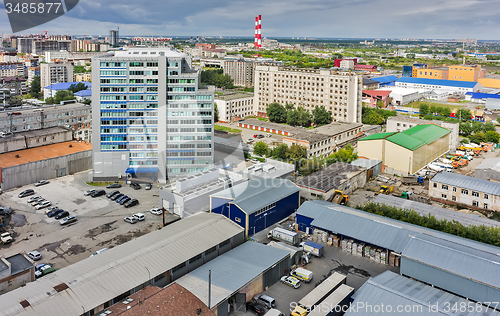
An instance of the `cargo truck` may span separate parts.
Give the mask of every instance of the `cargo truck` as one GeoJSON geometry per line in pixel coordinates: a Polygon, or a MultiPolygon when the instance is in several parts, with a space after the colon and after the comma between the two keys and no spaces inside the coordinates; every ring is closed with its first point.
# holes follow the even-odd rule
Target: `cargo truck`
{"type": "Polygon", "coordinates": [[[300,236],[298,233],[291,231],[285,229],[280,227],[276,227],[269,232],[267,236],[268,239],[282,241],[292,245],[296,245],[298,244],[300,240],[300,236]]]}
{"type": "Polygon", "coordinates": [[[350,305],[351,296],[354,292],[354,288],[344,284],[341,284],[335,291],[326,298],[314,309],[307,316],[339,316],[344,314],[348,309],[350,305]]]}
{"type": "Polygon", "coordinates": [[[324,246],[313,242],[312,241],[308,241],[300,243],[300,246],[306,254],[308,252],[317,257],[319,257],[323,256],[324,250],[324,246]]]}
{"type": "Polygon", "coordinates": [[[346,276],[342,274],[335,272],[329,277],[316,287],[298,302],[294,309],[291,313],[292,316],[304,316],[308,315],[312,310],[313,312],[315,306],[320,306],[323,301],[342,285],[346,283],[346,276]]]}
{"type": "Polygon", "coordinates": [[[291,271],[289,275],[293,276],[306,283],[310,283],[313,278],[313,272],[302,268],[296,268],[296,269],[291,271]]]}
{"type": "Polygon", "coordinates": [[[423,185],[424,183],[424,179],[423,177],[405,176],[403,177],[402,178],[402,184],[413,185],[423,185]]]}

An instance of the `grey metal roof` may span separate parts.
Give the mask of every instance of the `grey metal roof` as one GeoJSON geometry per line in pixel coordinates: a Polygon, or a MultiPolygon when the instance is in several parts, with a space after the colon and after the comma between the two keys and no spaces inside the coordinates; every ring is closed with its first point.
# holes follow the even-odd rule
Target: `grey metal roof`
{"type": "Polygon", "coordinates": [[[0,261],[0,272],[8,269],[9,268],[8,265],[1,260],[0,261]]]}
{"type": "Polygon", "coordinates": [[[440,172],[435,175],[431,180],[431,181],[445,184],[474,191],[500,196],[500,183],[483,179],[471,177],[463,175],[447,172],[440,172]]]}
{"type": "Polygon", "coordinates": [[[299,191],[299,189],[295,184],[288,180],[275,178],[270,179],[260,178],[255,178],[237,185],[231,188],[224,190],[212,195],[214,197],[219,197],[233,199],[232,203],[238,205],[246,214],[251,214],[268,205],[278,201],[286,197],[299,191]]]}
{"type": "Polygon", "coordinates": [[[357,175],[361,171],[365,169],[358,166],[345,163],[341,162],[336,162],[321,170],[304,177],[296,181],[297,185],[302,187],[315,189],[326,193],[333,189],[337,188],[348,179],[357,175]]]}
{"type": "Polygon", "coordinates": [[[460,275],[483,284],[487,284],[492,287],[500,288],[500,275],[498,272],[500,268],[500,250],[496,253],[490,253],[445,240],[423,234],[420,234],[411,238],[408,244],[403,251],[402,256],[421,262],[445,271],[460,275]]]}
{"type": "Polygon", "coordinates": [[[5,258],[11,265],[11,274],[13,275],[17,273],[33,267],[33,265],[24,255],[20,254],[17,254],[10,257],[6,258],[5,258]]]}
{"type": "Polygon", "coordinates": [[[483,225],[489,227],[500,227],[500,222],[493,220],[481,217],[478,215],[464,213],[441,207],[426,204],[414,201],[407,200],[389,195],[381,194],[373,198],[372,202],[400,208],[402,209],[413,210],[421,215],[426,216],[430,214],[439,220],[457,221],[465,226],[479,226],[483,225]]]}
{"type": "MultiPolygon", "coordinates": [[[[366,305],[391,307],[394,315],[458,315],[451,309],[455,304],[468,306],[469,301],[463,298],[389,271],[387,271],[363,283],[361,287],[352,297],[353,301],[352,306],[356,307],[358,303],[363,303],[366,305]],[[396,310],[397,306],[409,307],[408,312],[396,310]],[[436,311],[430,308],[430,305],[435,306],[441,307],[436,311]]],[[[496,316],[500,315],[500,312],[482,305],[482,309],[466,310],[459,313],[462,316],[481,316],[483,315],[496,316]]],[[[363,308],[352,308],[344,315],[348,316],[355,315],[365,315],[372,316],[392,314],[386,309],[378,312],[363,308]]]]}
{"type": "Polygon", "coordinates": [[[500,158],[487,158],[479,165],[474,169],[492,169],[496,171],[500,171],[500,158]]]}
{"type": "Polygon", "coordinates": [[[198,297],[203,302],[207,305],[208,299],[208,271],[211,270],[212,291],[211,300],[211,308],[218,305],[252,280],[278,263],[290,256],[290,252],[286,250],[254,242],[249,241],[212,260],[186,275],[175,281],[198,297]]]}
{"type": "Polygon", "coordinates": [[[61,269],[23,287],[4,294],[0,296],[0,316],[9,315],[65,316],[74,315],[80,315],[108,301],[193,257],[243,231],[243,229],[228,219],[218,214],[198,213],[161,229],[150,233],[108,250],[97,256],[88,258],[61,269]],[[69,288],[58,293],[53,287],[65,283],[69,288]],[[19,302],[27,300],[31,306],[24,309],[19,302]]]}
{"type": "Polygon", "coordinates": [[[351,165],[362,167],[369,169],[382,163],[382,161],[381,160],[367,159],[361,159],[361,158],[351,162],[351,165]]]}

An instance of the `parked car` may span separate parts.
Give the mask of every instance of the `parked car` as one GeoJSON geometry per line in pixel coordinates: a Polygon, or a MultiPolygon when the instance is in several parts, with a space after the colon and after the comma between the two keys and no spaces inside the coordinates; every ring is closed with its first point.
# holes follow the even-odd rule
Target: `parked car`
{"type": "Polygon", "coordinates": [[[23,191],[18,195],[19,198],[23,198],[27,196],[34,195],[35,193],[36,192],[32,189],[28,189],[23,191]]]}
{"type": "Polygon", "coordinates": [[[131,216],[127,217],[126,217],[123,219],[127,222],[132,223],[130,224],[134,224],[138,221],[137,220],[135,217],[131,216]]]}
{"type": "Polygon", "coordinates": [[[50,217],[48,218],[53,217],[57,215],[62,212],[64,212],[64,210],[60,209],[56,209],[58,210],[54,210],[48,213],[47,216],[50,217]]]}
{"type": "Polygon", "coordinates": [[[48,268],[42,271],[42,276],[44,276],[53,272],[57,271],[59,269],[54,268],[50,267],[52,268],[48,268]]]}
{"type": "Polygon", "coordinates": [[[136,183],[131,183],[130,186],[135,190],[141,189],[141,188],[140,184],[136,183]]]}
{"type": "Polygon", "coordinates": [[[493,113],[490,111],[484,111],[484,115],[485,114],[491,115],[493,113]]]}
{"type": "Polygon", "coordinates": [[[253,163],[259,163],[260,161],[254,158],[253,157],[250,161],[253,163]]]}
{"type": "MultiPolygon", "coordinates": [[[[35,277],[38,278],[44,275],[44,273],[43,272],[48,269],[50,269],[52,268],[50,264],[42,264],[42,266],[40,268],[36,269],[35,273],[35,277]]],[[[37,265],[37,267],[39,266],[41,265],[37,265]]]]}
{"type": "Polygon", "coordinates": [[[40,209],[47,207],[51,205],[51,202],[49,201],[45,201],[41,203],[37,205],[36,205],[35,209],[39,210],[40,209]]]}
{"type": "Polygon", "coordinates": [[[42,197],[38,195],[37,196],[33,196],[28,199],[27,202],[27,203],[31,203],[37,200],[42,199],[42,197]]]}
{"type": "Polygon", "coordinates": [[[49,183],[49,181],[47,180],[41,180],[34,184],[35,186],[39,186],[44,185],[49,183]]]}
{"type": "Polygon", "coordinates": [[[256,138],[258,137],[258,134],[254,134],[253,137],[256,138]]]}
{"type": "Polygon", "coordinates": [[[34,261],[40,260],[42,256],[41,255],[38,251],[35,250],[35,251],[28,252],[27,255],[30,258],[34,261]]]}
{"type": "Polygon", "coordinates": [[[86,196],[88,196],[97,191],[96,189],[91,189],[87,191],[83,194],[86,196]]]}
{"type": "Polygon", "coordinates": [[[91,194],[91,197],[96,198],[94,197],[98,197],[106,194],[106,191],[104,190],[101,190],[97,191],[91,194]]]}
{"type": "Polygon", "coordinates": [[[255,140],[252,138],[251,138],[247,140],[247,143],[251,143],[255,140]]]}
{"type": "Polygon", "coordinates": [[[259,139],[266,137],[265,136],[261,134],[258,134],[257,137],[259,139]]]}
{"type": "Polygon", "coordinates": [[[115,201],[120,198],[126,195],[122,194],[124,193],[120,193],[113,195],[110,199],[113,201],[115,201]]]}
{"type": "Polygon", "coordinates": [[[292,287],[296,289],[300,287],[300,280],[297,279],[297,278],[290,276],[285,276],[281,277],[281,282],[292,287]]]}
{"type": "Polygon", "coordinates": [[[147,183],[145,186],[145,190],[151,190],[152,186],[152,184],[151,183],[147,183]]]}
{"type": "Polygon", "coordinates": [[[131,198],[127,196],[127,197],[124,198],[120,200],[119,204],[122,205],[123,205],[127,202],[131,200],[131,198]]]}
{"type": "Polygon", "coordinates": [[[31,203],[32,206],[36,206],[48,200],[42,198],[40,199],[39,199],[31,203]]]}
{"type": "Polygon", "coordinates": [[[137,199],[133,199],[131,200],[130,200],[123,205],[127,208],[128,208],[136,205],[140,203],[139,202],[137,199]]]}
{"type": "Polygon", "coordinates": [[[272,134],[271,133],[267,133],[266,136],[267,137],[272,137],[272,134]]]}
{"type": "Polygon", "coordinates": [[[266,313],[265,308],[261,305],[257,303],[253,302],[249,302],[248,304],[247,302],[247,310],[251,311],[258,315],[263,315],[266,313]]]}
{"type": "Polygon", "coordinates": [[[64,225],[74,222],[78,221],[77,220],[76,216],[72,215],[68,216],[60,220],[60,225],[64,225]]]}
{"type": "Polygon", "coordinates": [[[145,220],[145,215],[142,213],[135,213],[134,215],[133,213],[133,217],[135,217],[138,221],[142,221],[145,220]]]}
{"type": "Polygon", "coordinates": [[[275,299],[268,295],[264,294],[260,294],[256,296],[255,295],[254,299],[256,302],[260,304],[269,309],[275,307],[276,303],[275,299]]]}
{"type": "Polygon", "coordinates": [[[162,215],[163,211],[161,208],[154,208],[150,210],[150,213],[154,215],[162,215]]]}
{"type": "Polygon", "coordinates": [[[115,202],[119,203],[124,199],[129,197],[125,195],[124,195],[115,200],[115,202]]]}
{"type": "Polygon", "coordinates": [[[121,193],[118,191],[113,191],[109,193],[106,195],[106,197],[111,198],[113,195],[121,193]]]}
{"type": "Polygon", "coordinates": [[[59,220],[68,216],[69,216],[69,212],[65,211],[64,211],[62,212],[61,212],[54,216],[56,217],[53,217],[57,220],[59,220]]]}
{"type": "Polygon", "coordinates": [[[103,252],[108,250],[108,248],[103,248],[99,250],[98,250],[91,255],[90,257],[96,256],[97,255],[103,252]]]}
{"type": "Polygon", "coordinates": [[[51,264],[41,263],[39,265],[38,263],[35,267],[35,271],[39,271],[40,269],[41,268],[47,265],[51,266],[49,265],[51,264]]]}
{"type": "Polygon", "coordinates": [[[114,183],[107,185],[106,188],[121,188],[121,184],[119,183],[114,183]]]}

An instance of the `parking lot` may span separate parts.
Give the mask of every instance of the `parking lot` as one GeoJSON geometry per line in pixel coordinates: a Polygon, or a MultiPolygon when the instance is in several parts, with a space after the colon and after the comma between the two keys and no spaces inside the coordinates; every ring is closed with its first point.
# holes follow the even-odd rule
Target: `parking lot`
{"type": "MultiPolygon", "coordinates": [[[[49,263],[56,268],[61,268],[88,257],[95,251],[105,247],[110,248],[162,227],[162,216],[150,214],[148,210],[159,206],[158,188],[155,184],[151,190],[144,190],[144,184],[140,190],[135,190],[128,185],[115,189],[109,189],[87,185],[87,171],[51,180],[49,184],[37,187],[30,185],[8,191],[0,196],[0,205],[11,206],[14,213],[7,220],[7,230],[13,233],[15,239],[13,243],[6,245],[0,245],[0,255],[10,256],[20,252],[28,252],[37,249],[42,255],[42,259],[38,262],[49,263]],[[46,216],[46,209],[37,210],[27,202],[29,197],[19,198],[18,194],[27,188],[33,188],[37,194],[52,202],[52,206],[56,206],[76,216],[78,220],[65,226],[60,225],[59,220],[46,216]],[[104,195],[99,197],[84,196],[84,192],[90,189],[102,189],[107,193],[118,190],[132,198],[138,199],[140,203],[135,206],[127,208],[109,199],[104,195]],[[124,218],[138,212],[145,213],[145,220],[132,224],[125,222],[124,218]]],[[[177,218],[173,215],[166,215],[167,222],[177,218]]]]}

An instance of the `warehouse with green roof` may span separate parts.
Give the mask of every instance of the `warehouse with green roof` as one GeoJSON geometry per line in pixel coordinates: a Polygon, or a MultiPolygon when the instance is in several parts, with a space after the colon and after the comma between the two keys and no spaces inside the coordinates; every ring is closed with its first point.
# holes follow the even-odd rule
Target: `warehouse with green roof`
{"type": "Polygon", "coordinates": [[[433,124],[428,124],[424,125],[418,125],[405,131],[373,134],[358,141],[358,156],[364,158],[382,160],[384,172],[392,174],[392,173],[405,175],[414,173],[425,166],[427,164],[448,151],[450,142],[450,132],[449,130],[433,124]]]}

